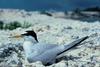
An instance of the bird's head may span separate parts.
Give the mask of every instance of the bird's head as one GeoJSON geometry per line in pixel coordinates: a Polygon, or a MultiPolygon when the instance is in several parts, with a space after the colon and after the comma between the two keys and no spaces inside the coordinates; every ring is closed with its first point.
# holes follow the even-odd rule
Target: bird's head
{"type": "Polygon", "coordinates": [[[37,35],[33,30],[27,30],[29,31],[25,31],[25,33],[19,35],[11,36],[11,38],[20,38],[20,37],[25,39],[28,40],[33,40],[33,39],[37,42],[38,42],[37,35]]]}

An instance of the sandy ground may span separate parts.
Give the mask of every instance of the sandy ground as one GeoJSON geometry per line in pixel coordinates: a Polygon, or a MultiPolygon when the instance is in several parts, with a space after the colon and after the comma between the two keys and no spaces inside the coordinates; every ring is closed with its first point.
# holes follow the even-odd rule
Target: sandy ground
{"type": "Polygon", "coordinates": [[[0,48],[1,46],[0,53],[0,58],[1,58],[0,62],[0,66],[2,66],[6,67],[8,65],[13,67],[17,65],[19,67],[19,66],[28,67],[45,67],[41,62],[29,63],[28,62],[25,57],[24,54],[24,52],[22,48],[23,39],[13,39],[9,38],[10,35],[14,35],[22,33],[27,30],[32,30],[33,28],[36,33],[37,33],[39,42],[43,42],[47,43],[56,44],[60,45],[67,44],[79,38],[89,35],[94,34],[94,35],[90,37],[90,38],[83,42],[77,47],[64,53],[64,57],[61,58],[59,62],[49,66],[47,67],[100,67],[100,22],[98,21],[96,21],[92,23],[85,22],[77,20],[58,18],[53,17],[45,15],[40,14],[37,12],[29,12],[29,13],[24,11],[20,11],[16,10],[17,11],[9,10],[10,11],[4,10],[6,11],[0,12],[0,20],[4,21],[5,23],[13,21],[18,21],[23,24],[24,22],[28,22],[32,24],[32,26],[28,28],[18,28],[14,30],[0,30],[0,48]],[[7,54],[7,55],[3,53],[6,48],[6,50],[10,47],[14,47],[17,51],[18,52],[13,51],[11,52],[13,53],[9,54],[9,50],[7,54]]]}

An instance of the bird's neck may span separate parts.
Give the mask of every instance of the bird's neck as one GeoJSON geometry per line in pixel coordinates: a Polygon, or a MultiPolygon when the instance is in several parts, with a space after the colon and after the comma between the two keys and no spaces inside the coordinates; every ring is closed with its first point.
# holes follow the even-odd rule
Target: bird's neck
{"type": "Polygon", "coordinates": [[[33,42],[31,43],[35,44],[38,42],[31,36],[26,36],[25,38],[24,36],[24,41],[27,42],[33,42]]]}

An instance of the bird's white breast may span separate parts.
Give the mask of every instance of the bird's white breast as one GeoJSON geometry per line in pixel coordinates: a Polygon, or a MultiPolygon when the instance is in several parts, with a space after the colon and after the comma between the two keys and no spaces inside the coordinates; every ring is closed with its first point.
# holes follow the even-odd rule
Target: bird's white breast
{"type": "Polygon", "coordinates": [[[31,55],[33,52],[33,48],[32,50],[33,44],[31,41],[25,41],[23,44],[23,46],[25,53],[27,57],[31,55]]]}

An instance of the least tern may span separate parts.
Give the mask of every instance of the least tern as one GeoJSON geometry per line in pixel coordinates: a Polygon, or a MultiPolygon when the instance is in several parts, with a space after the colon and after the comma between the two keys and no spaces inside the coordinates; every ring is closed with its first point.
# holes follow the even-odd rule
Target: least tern
{"type": "Polygon", "coordinates": [[[41,61],[44,65],[49,64],[53,64],[55,61],[57,56],[70,49],[76,46],[88,38],[90,37],[88,36],[86,36],[76,40],[68,44],[61,45],[53,44],[40,43],[37,38],[37,34],[32,30],[28,30],[30,31],[26,31],[26,33],[16,36],[11,36],[14,38],[23,37],[24,39],[23,46],[25,53],[25,55],[27,59],[30,63],[38,61],[41,61]]]}

